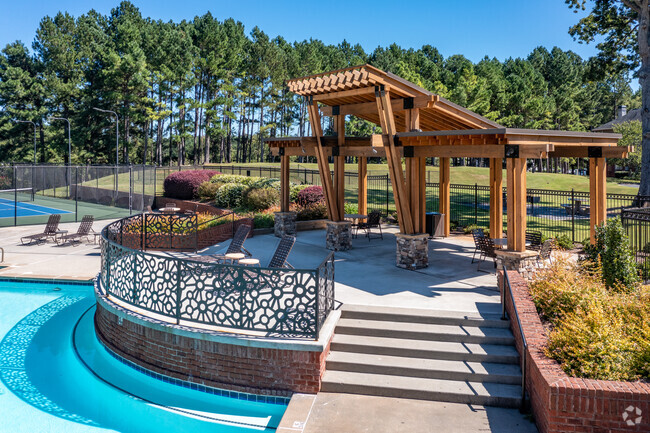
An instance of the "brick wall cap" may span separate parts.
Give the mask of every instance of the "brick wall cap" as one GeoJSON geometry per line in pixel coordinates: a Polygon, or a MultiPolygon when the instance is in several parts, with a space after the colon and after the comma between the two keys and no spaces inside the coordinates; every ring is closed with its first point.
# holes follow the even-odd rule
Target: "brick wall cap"
{"type": "Polygon", "coordinates": [[[352,223],[349,221],[335,221],[327,220],[326,223],[327,226],[351,226],[352,223]]]}
{"type": "Polygon", "coordinates": [[[215,342],[224,344],[250,347],[311,352],[323,352],[328,345],[334,333],[334,329],[341,314],[340,309],[331,311],[321,329],[319,339],[314,340],[295,338],[278,338],[238,334],[217,330],[200,329],[185,325],[177,325],[140,314],[124,307],[101,295],[98,291],[98,285],[95,284],[95,296],[98,308],[103,308],[121,318],[154,330],[195,339],[215,342]]]}
{"type": "Polygon", "coordinates": [[[413,240],[422,240],[427,239],[430,235],[426,233],[407,234],[401,233],[395,233],[396,238],[402,239],[413,240]]]}
{"type": "Polygon", "coordinates": [[[496,250],[495,252],[498,257],[502,256],[503,257],[513,258],[518,259],[523,259],[535,257],[539,254],[537,252],[528,250],[521,252],[517,251],[505,250],[496,250]]]}
{"type": "Polygon", "coordinates": [[[297,216],[297,212],[291,211],[278,211],[273,213],[275,214],[273,215],[288,216],[297,216]]]}

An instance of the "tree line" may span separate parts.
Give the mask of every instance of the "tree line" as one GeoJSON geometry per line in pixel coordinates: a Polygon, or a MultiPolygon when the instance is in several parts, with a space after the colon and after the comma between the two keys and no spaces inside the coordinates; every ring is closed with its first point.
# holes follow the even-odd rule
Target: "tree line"
{"type": "MultiPolygon", "coordinates": [[[[20,41],[7,44],[0,56],[0,161],[62,163],[68,160],[68,123],[52,117],[68,119],[71,126],[72,164],[115,163],[115,116],[95,109],[114,111],[119,121],[120,163],[149,164],[200,164],[210,162],[262,162],[271,160],[262,138],[272,136],[303,135],[310,134],[305,101],[288,91],[285,82],[291,78],[367,63],[400,76],[507,127],[576,130],[587,130],[613,119],[617,106],[640,107],[640,94],[631,90],[628,73],[608,70],[596,59],[583,59],[572,51],[537,47],[525,58],[499,59],[486,57],[475,64],[462,55],[443,56],[432,44],[416,49],[392,45],[367,52],[359,45],[343,41],[337,45],[327,45],[316,39],[292,42],[281,37],[271,38],[256,26],[248,34],[242,23],[229,18],[221,21],[210,13],[180,22],[165,22],[144,17],[134,5],[124,0],[106,16],[92,10],[76,18],[64,12],[42,18],[30,49],[20,41]],[[34,156],[34,128],[36,132],[37,152],[34,156]]],[[[347,118],[346,131],[351,135],[362,135],[378,131],[376,126],[355,118],[347,118]]]]}

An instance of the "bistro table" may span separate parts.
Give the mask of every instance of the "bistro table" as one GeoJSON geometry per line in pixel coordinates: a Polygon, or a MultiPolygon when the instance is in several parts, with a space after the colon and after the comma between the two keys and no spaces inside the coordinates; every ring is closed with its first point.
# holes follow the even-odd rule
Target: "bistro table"
{"type": "MultiPolygon", "coordinates": [[[[494,238],[496,239],[492,239],[492,241],[494,245],[499,247],[502,248],[507,246],[507,238],[494,238]]],[[[532,244],[528,241],[526,241],[525,245],[528,246],[529,246],[532,244]]]]}
{"type": "Polygon", "coordinates": [[[241,260],[245,258],[245,254],[241,253],[229,253],[224,256],[227,260],[230,260],[232,264],[241,260]]]}
{"type": "Polygon", "coordinates": [[[159,209],[164,214],[174,214],[179,212],[180,210],[180,208],[176,207],[164,207],[159,209]]]}
{"type": "Polygon", "coordinates": [[[344,214],[344,218],[348,220],[352,220],[352,223],[351,227],[352,229],[356,229],[356,234],[353,230],[352,237],[355,238],[358,236],[358,220],[364,220],[368,218],[368,216],[363,214],[344,214]]]}

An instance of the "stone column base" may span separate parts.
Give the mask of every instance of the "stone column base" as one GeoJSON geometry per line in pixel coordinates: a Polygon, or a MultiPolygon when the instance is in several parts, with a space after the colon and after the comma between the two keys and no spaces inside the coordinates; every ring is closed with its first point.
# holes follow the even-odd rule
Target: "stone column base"
{"type": "Polygon", "coordinates": [[[335,221],[326,221],[326,248],[335,251],[348,251],[351,247],[351,222],[347,221],[333,222],[335,221]]]}
{"type": "Polygon", "coordinates": [[[396,233],[396,266],[402,268],[412,270],[424,268],[428,267],[428,234],[408,234],[396,233]]]}
{"type": "Polygon", "coordinates": [[[514,270],[518,271],[525,278],[529,278],[536,268],[536,265],[538,253],[533,251],[527,251],[521,252],[506,250],[496,250],[497,260],[497,270],[503,270],[504,264],[509,271],[514,270]]]}
{"type": "Polygon", "coordinates": [[[296,228],[296,224],[297,212],[275,212],[274,215],[274,232],[275,236],[280,237],[291,236],[295,236],[297,231],[296,228]]]}

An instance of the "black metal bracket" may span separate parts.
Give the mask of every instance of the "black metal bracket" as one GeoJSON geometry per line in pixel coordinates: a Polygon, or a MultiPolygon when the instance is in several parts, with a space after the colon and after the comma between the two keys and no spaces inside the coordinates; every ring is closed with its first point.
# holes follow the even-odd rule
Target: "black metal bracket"
{"type": "Polygon", "coordinates": [[[332,149],[332,156],[340,156],[340,147],[338,146],[333,146],[332,149]]]}
{"type": "Polygon", "coordinates": [[[339,105],[336,105],[332,106],[332,115],[340,115],[340,107],[339,105]]]}
{"type": "Polygon", "coordinates": [[[602,156],[602,147],[596,146],[590,146],[588,147],[588,151],[587,153],[589,158],[601,158],[602,156]]]}
{"type": "Polygon", "coordinates": [[[394,144],[397,148],[397,146],[401,146],[402,145],[400,139],[397,135],[394,135],[394,144]]]}
{"type": "Polygon", "coordinates": [[[385,86],[382,84],[383,85],[379,85],[375,86],[375,96],[378,97],[385,93],[385,86]]]}
{"type": "Polygon", "coordinates": [[[404,149],[403,154],[403,156],[407,158],[411,158],[414,157],[414,146],[404,146],[403,149],[404,149]]]}
{"type": "Polygon", "coordinates": [[[507,158],[519,158],[519,145],[505,145],[504,148],[504,157],[507,158]]]}
{"type": "Polygon", "coordinates": [[[403,109],[407,110],[408,109],[413,109],[414,107],[414,98],[412,97],[408,97],[403,99],[403,109]]]}
{"type": "Polygon", "coordinates": [[[284,147],[280,147],[278,151],[279,156],[284,156],[285,154],[285,149],[284,147]]]}
{"type": "Polygon", "coordinates": [[[306,96],[309,105],[312,105],[313,103],[313,96],[311,95],[307,97],[306,96]]]}

